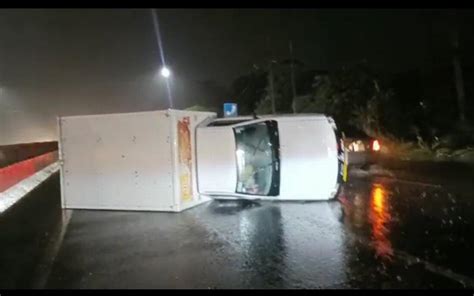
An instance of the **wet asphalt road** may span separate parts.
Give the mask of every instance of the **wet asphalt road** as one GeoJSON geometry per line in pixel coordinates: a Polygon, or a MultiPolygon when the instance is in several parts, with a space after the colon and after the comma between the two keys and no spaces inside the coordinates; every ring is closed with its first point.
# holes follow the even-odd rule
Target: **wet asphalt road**
{"type": "Polygon", "coordinates": [[[58,174],[54,176],[0,219],[2,230],[0,288],[20,287],[71,288],[453,288],[474,287],[474,258],[471,252],[474,246],[474,210],[472,190],[466,190],[466,184],[457,192],[440,187],[393,181],[386,178],[354,179],[344,187],[337,201],[300,203],[278,202],[244,203],[240,202],[210,202],[179,214],[169,213],[102,211],[63,211],[59,209],[59,193],[58,174]]]}

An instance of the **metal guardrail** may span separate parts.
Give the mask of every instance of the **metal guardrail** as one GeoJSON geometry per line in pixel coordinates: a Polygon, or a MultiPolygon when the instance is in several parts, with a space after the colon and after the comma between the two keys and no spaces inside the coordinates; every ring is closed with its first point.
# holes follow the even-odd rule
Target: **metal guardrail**
{"type": "Polygon", "coordinates": [[[52,152],[48,152],[44,154],[30,158],[2,168],[0,168],[0,193],[8,189],[16,184],[40,171],[46,167],[54,163],[58,160],[58,154],[57,150],[52,152]]]}
{"type": "Polygon", "coordinates": [[[2,168],[18,162],[23,161],[49,152],[58,151],[58,142],[54,141],[50,142],[41,142],[20,144],[0,146],[0,168],[2,168]]]}

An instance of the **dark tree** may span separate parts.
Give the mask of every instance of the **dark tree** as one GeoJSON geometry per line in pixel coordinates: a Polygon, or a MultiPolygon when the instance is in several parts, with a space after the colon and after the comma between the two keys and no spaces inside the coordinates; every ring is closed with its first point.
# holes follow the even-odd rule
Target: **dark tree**
{"type": "Polygon", "coordinates": [[[255,110],[256,104],[264,94],[267,83],[267,73],[262,69],[256,66],[255,65],[254,69],[247,74],[239,77],[235,80],[232,85],[232,93],[231,97],[234,102],[238,103],[239,109],[239,113],[249,115],[255,110]]]}

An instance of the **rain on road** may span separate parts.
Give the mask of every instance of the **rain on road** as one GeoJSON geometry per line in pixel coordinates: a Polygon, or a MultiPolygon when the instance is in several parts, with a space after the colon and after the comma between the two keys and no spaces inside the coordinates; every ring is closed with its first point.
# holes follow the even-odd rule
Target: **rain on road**
{"type": "Polygon", "coordinates": [[[59,204],[59,176],[56,174],[8,213],[0,218],[0,227],[7,228],[15,223],[23,223],[23,228],[14,232],[2,232],[1,262],[11,262],[0,266],[1,273],[8,276],[0,278],[0,287],[93,288],[451,288],[474,287],[471,250],[474,246],[473,231],[473,218],[472,191],[452,192],[442,187],[395,181],[384,177],[361,181],[355,178],[344,186],[337,200],[329,202],[211,202],[178,214],[174,213],[70,210],[62,211],[59,204]],[[14,266],[15,272],[6,272],[14,266]]]}

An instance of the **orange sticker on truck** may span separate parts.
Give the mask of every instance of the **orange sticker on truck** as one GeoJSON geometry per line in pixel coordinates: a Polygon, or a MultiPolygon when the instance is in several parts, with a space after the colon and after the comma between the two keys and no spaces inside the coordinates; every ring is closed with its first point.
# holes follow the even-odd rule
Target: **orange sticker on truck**
{"type": "Polygon", "coordinates": [[[179,161],[179,175],[180,183],[181,201],[192,201],[192,157],[190,125],[190,117],[184,117],[178,121],[178,139],[179,161]]]}

